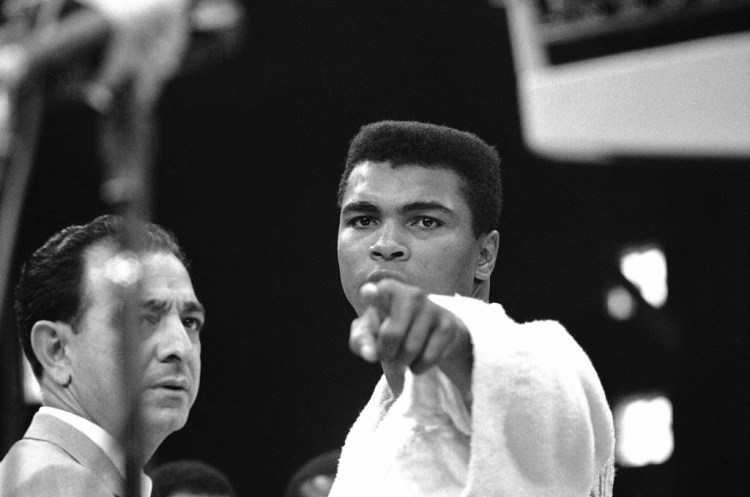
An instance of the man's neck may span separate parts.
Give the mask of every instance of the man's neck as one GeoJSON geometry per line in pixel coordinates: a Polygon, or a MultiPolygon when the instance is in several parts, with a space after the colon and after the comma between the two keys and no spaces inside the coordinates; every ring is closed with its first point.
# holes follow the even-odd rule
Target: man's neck
{"type": "Polygon", "coordinates": [[[486,281],[475,282],[471,296],[471,297],[488,303],[490,294],[490,284],[489,280],[484,280],[486,281]]]}
{"type": "MultiPolygon", "coordinates": [[[[122,439],[120,434],[111,427],[116,426],[124,425],[125,420],[107,420],[109,423],[102,423],[88,415],[86,411],[74,398],[67,394],[67,390],[63,389],[48,388],[50,387],[42,381],[42,397],[44,406],[60,410],[85,421],[105,433],[117,443],[118,451],[124,453],[123,445],[116,441],[122,439]]],[[[141,439],[142,466],[148,461],[166,436],[158,439],[143,432],[141,439]]]]}

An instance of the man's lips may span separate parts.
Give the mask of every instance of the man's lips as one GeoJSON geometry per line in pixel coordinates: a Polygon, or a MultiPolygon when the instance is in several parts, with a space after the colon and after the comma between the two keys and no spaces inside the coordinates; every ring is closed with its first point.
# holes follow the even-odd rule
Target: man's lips
{"type": "Polygon", "coordinates": [[[176,377],[174,378],[165,378],[160,380],[154,384],[152,388],[158,389],[159,388],[163,388],[171,390],[179,390],[190,391],[190,383],[188,379],[183,377],[176,377]]]}
{"type": "Polygon", "coordinates": [[[369,274],[365,282],[366,283],[376,283],[384,279],[393,279],[401,282],[406,283],[404,276],[400,273],[394,271],[388,270],[375,270],[369,274]]]}

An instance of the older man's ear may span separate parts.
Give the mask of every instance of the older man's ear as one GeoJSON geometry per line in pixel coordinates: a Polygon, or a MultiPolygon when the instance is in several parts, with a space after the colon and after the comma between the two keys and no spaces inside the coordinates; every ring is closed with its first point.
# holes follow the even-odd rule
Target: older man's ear
{"type": "Polygon", "coordinates": [[[55,383],[66,388],[71,382],[72,374],[68,352],[69,339],[73,332],[70,326],[66,323],[42,320],[35,323],[31,331],[31,343],[33,351],[43,367],[46,375],[55,383]]]}

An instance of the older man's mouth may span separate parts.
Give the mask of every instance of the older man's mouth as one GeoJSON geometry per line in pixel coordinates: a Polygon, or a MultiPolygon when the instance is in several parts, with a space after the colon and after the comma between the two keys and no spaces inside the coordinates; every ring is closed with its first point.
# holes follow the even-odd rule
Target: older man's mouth
{"type": "Polygon", "coordinates": [[[190,383],[187,378],[181,377],[176,377],[174,378],[165,378],[159,381],[153,385],[153,388],[158,389],[165,389],[177,392],[178,391],[186,391],[186,392],[190,390],[190,383]]]}

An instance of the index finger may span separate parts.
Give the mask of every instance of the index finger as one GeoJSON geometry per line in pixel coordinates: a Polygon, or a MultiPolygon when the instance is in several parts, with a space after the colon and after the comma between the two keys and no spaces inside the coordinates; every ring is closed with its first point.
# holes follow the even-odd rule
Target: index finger
{"type": "Polygon", "coordinates": [[[381,322],[389,313],[390,301],[389,294],[378,286],[378,284],[369,282],[363,285],[359,291],[361,301],[369,307],[373,307],[377,312],[377,316],[381,322]]]}
{"type": "Polygon", "coordinates": [[[349,344],[351,351],[369,362],[376,362],[378,359],[377,344],[377,333],[380,326],[380,320],[378,316],[378,311],[374,306],[369,306],[365,311],[362,316],[352,321],[349,344]]]}

